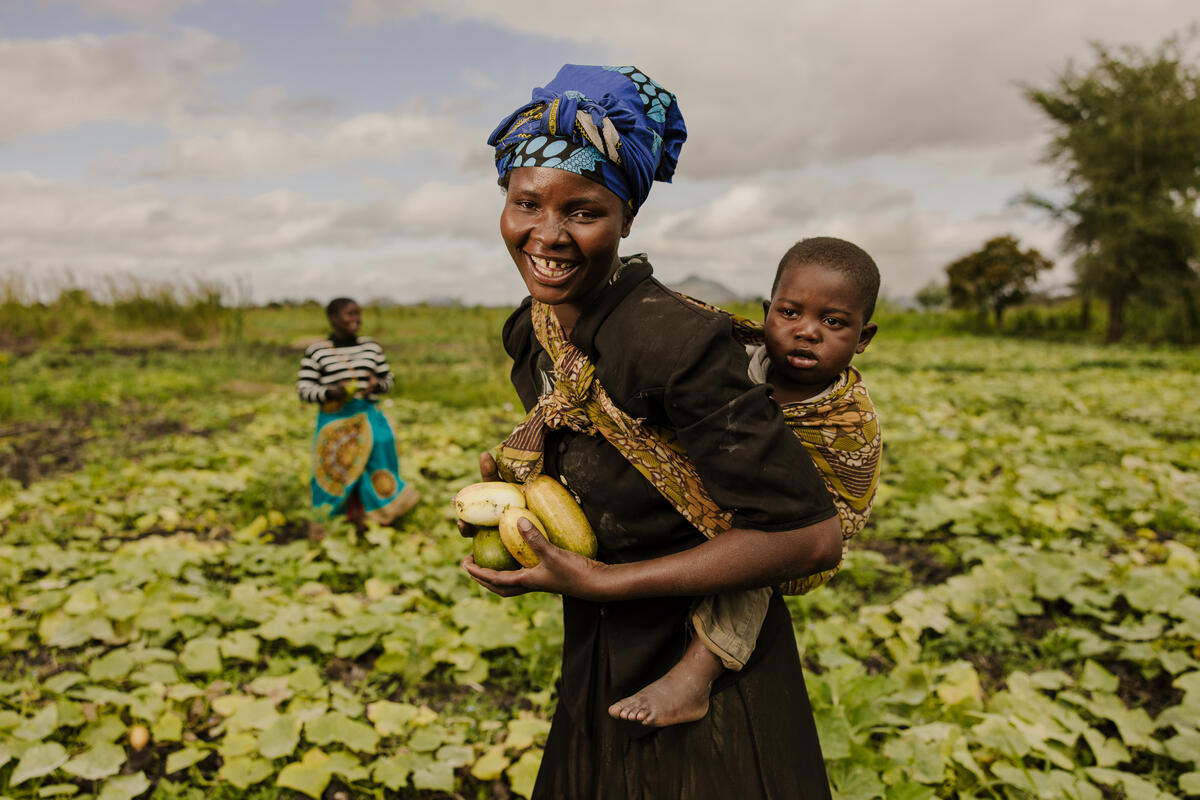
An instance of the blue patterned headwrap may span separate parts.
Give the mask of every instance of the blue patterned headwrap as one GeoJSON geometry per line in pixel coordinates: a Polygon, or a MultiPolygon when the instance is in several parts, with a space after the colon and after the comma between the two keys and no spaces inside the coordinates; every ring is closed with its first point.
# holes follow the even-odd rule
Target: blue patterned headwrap
{"type": "Polygon", "coordinates": [[[567,170],[600,183],[620,197],[635,214],[648,196],[653,180],[671,182],[680,149],[686,137],[686,128],[675,97],[633,66],[608,67],[567,64],[546,87],[534,89],[531,102],[509,115],[492,133],[487,143],[495,147],[497,172],[501,179],[517,166],[543,166],[567,170]]]}

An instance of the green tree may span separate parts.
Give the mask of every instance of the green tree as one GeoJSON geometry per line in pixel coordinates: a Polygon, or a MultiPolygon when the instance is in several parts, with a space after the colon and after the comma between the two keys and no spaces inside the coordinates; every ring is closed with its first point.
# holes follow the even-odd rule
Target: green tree
{"type": "Polygon", "coordinates": [[[924,310],[929,311],[943,308],[949,301],[948,289],[944,284],[935,280],[929,282],[917,292],[914,298],[917,304],[924,310]]]}
{"type": "Polygon", "coordinates": [[[1053,266],[1053,262],[1035,249],[1021,250],[1019,243],[1013,236],[1000,236],[987,241],[980,250],[963,257],[946,266],[950,304],[957,308],[975,308],[985,312],[990,311],[994,316],[997,326],[1001,325],[1004,310],[1027,299],[1032,284],[1039,273],[1053,266]]]}
{"type": "Polygon", "coordinates": [[[1051,119],[1055,131],[1046,159],[1064,170],[1068,199],[1061,203],[1030,195],[1025,200],[1048,210],[1067,224],[1066,245],[1079,256],[1074,264],[1081,294],[1105,299],[1109,318],[1107,340],[1118,341],[1125,331],[1124,316],[1128,300],[1180,303],[1195,329],[1197,283],[1196,260],[1200,247],[1200,223],[1195,210],[1200,191],[1200,71],[1187,60],[1180,40],[1172,36],[1149,54],[1136,47],[1109,48],[1094,44],[1096,63],[1084,72],[1069,65],[1048,89],[1027,88],[1026,96],[1051,119]]]}

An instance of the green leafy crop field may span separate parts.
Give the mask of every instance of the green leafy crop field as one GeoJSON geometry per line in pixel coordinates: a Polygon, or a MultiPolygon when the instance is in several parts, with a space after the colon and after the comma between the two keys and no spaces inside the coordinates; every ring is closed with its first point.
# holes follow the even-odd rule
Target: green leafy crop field
{"type": "MultiPolygon", "coordinates": [[[[503,309],[368,309],[368,323],[387,350],[400,385],[382,407],[395,428],[404,473],[425,498],[396,528],[372,526],[364,535],[307,509],[308,462],[314,411],[298,403],[290,387],[304,336],[320,332],[319,312],[251,310],[238,343],[202,348],[34,348],[0,355],[0,793],[8,798],[509,798],[529,795],[554,702],[562,621],[554,596],[495,599],[471,582],[457,564],[469,549],[454,527],[448,503],[456,489],[477,479],[477,453],[494,445],[519,417],[496,338],[503,309]]],[[[1200,354],[1193,350],[1116,348],[965,337],[887,337],[887,326],[860,362],[884,424],[885,460],[876,514],[832,584],[790,602],[831,779],[838,798],[1161,798],[1200,795],[1200,354]]]]}

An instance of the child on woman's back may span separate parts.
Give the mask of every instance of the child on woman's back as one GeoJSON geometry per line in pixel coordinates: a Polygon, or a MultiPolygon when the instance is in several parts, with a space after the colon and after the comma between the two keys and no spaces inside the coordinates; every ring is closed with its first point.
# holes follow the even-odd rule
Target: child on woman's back
{"type": "MultiPolygon", "coordinates": [[[[878,328],[871,320],[878,291],[880,273],[868,253],[847,241],[830,237],[814,237],[795,244],[780,261],[769,300],[764,302],[764,345],[751,349],[750,378],[773,387],[773,398],[782,406],[787,423],[804,443],[822,475],[837,507],[844,540],[857,533],[867,521],[875,491],[881,448],[878,421],[858,371],[849,365],[854,355],[864,351],[878,328]]],[[[752,656],[772,588],[708,596],[697,603],[692,619],[695,633],[682,659],[662,678],[609,707],[610,716],[661,727],[699,719],[707,714],[712,684],[725,669],[741,670],[752,656]]],[[[835,573],[837,568],[804,581],[801,591],[817,587],[835,573]]]]}

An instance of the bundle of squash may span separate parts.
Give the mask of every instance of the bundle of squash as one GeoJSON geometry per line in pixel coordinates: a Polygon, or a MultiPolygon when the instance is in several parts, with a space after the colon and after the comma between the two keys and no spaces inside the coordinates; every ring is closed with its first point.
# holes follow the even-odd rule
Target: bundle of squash
{"type": "Polygon", "coordinates": [[[594,558],[597,551],[597,539],[584,513],[569,491],[552,477],[540,474],[522,485],[497,481],[475,483],[461,489],[454,498],[455,513],[460,520],[476,527],[473,543],[474,561],[481,566],[496,570],[509,570],[537,565],[540,560],[517,529],[519,520],[525,518],[553,544],[589,558],[594,558]]]}

